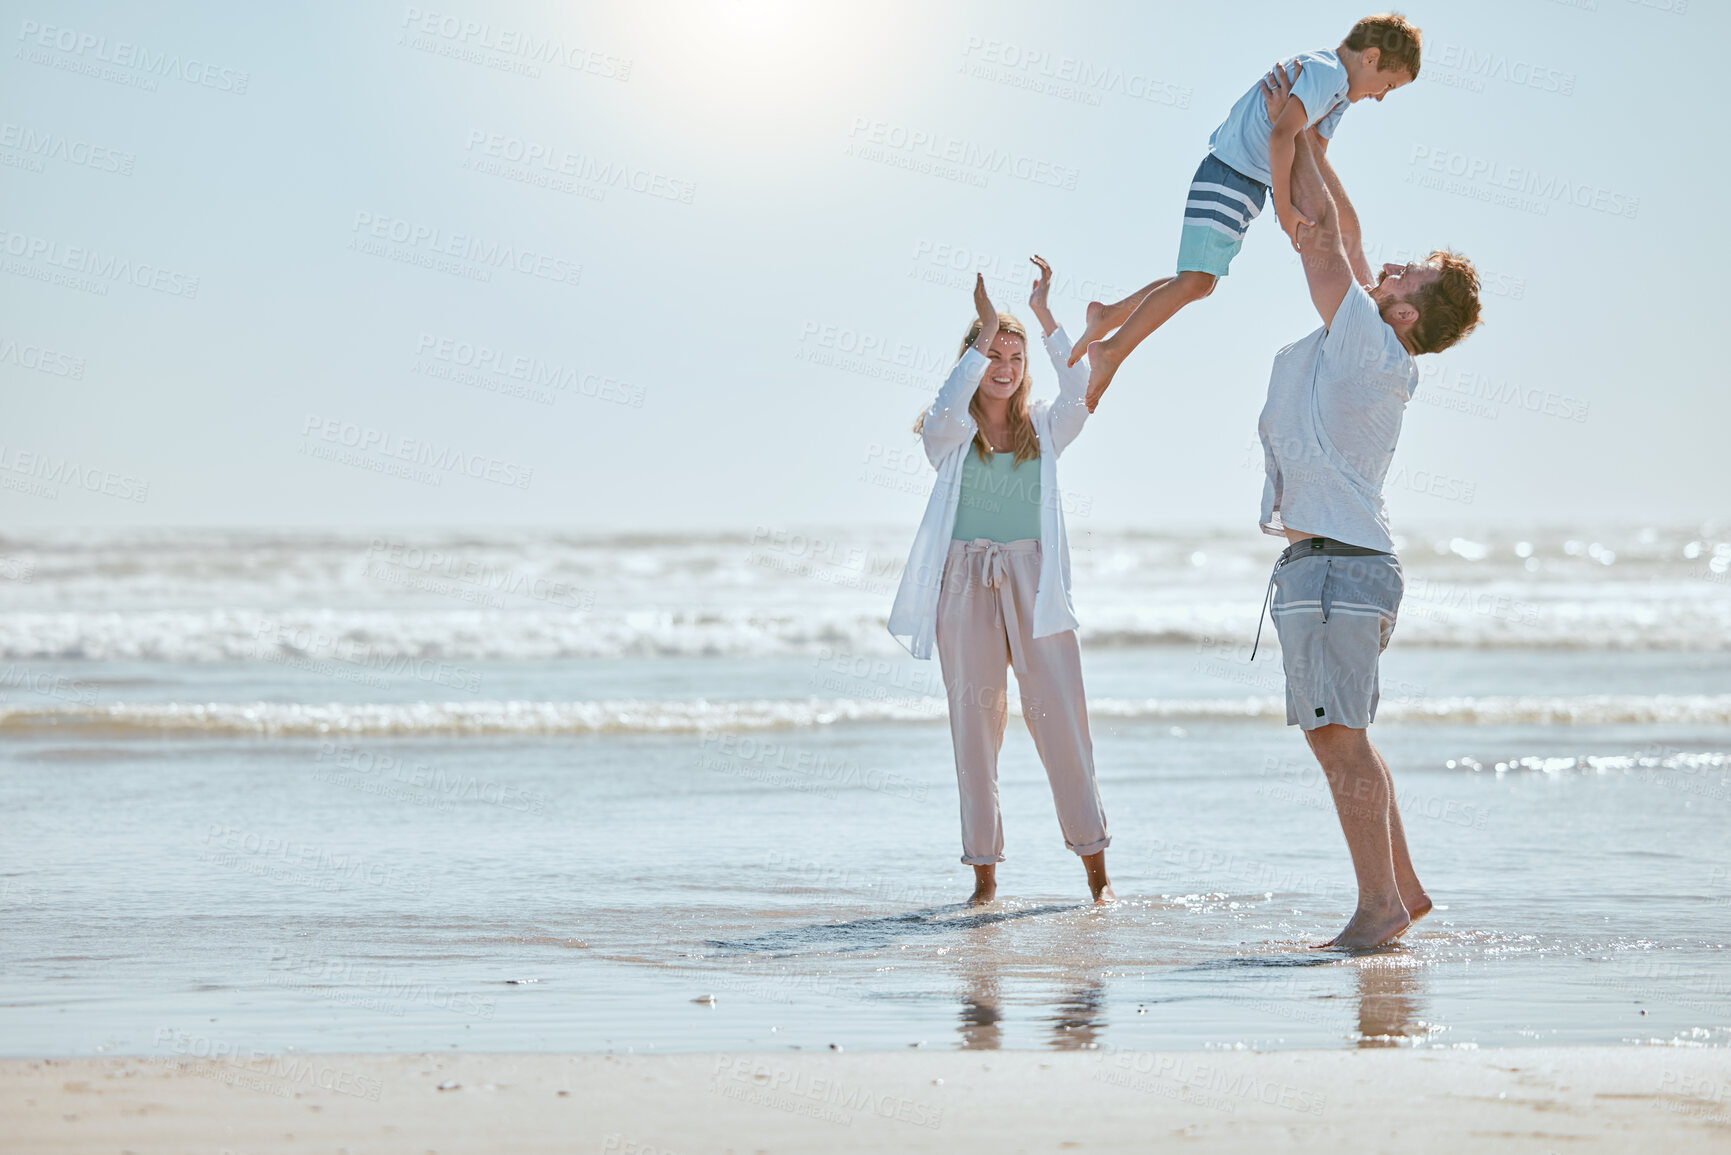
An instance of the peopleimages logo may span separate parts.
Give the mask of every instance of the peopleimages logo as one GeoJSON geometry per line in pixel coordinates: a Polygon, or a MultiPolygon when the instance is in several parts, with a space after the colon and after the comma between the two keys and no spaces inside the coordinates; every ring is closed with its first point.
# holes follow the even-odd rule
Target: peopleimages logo
{"type": "Polygon", "coordinates": [[[546,143],[494,132],[475,129],[469,132],[465,149],[473,156],[478,153],[481,160],[505,162],[525,170],[539,170],[550,176],[566,177],[578,183],[607,188],[623,188],[649,197],[691,204],[695,193],[695,183],[643,168],[546,143]]]}
{"type": "MultiPolygon", "coordinates": [[[[54,238],[24,234],[0,226],[0,252],[6,256],[39,263],[43,266],[97,279],[93,286],[105,296],[106,288],[101,282],[124,282],[133,286],[189,299],[197,298],[200,282],[198,277],[153,264],[134,261],[111,252],[105,253],[91,247],[63,245],[54,238]]],[[[29,266],[21,266],[16,270],[30,276],[29,266]]]]}
{"type": "Polygon", "coordinates": [[[524,30],[409,6],[404,9],[401,27],[436,44],[441,41],[450,48],[493,53],[528,64],[555,64],[570,70],[622,82],[629,80],[634,61],[524,30]]]}
{"type": "Polygon", "coordinates": [[[1525,166],[1512,166],[1493,159],[1420,144],[1413,147],[1408,165],[1490,190],[1531,198],[1531,206],[1517,203],[1511,206],[1545,213],[1548,202],[1560,202],[1602,213],[1634,219],[1638,214],[1641,199],[1605,187],[1525,166]]]}
{"type": "MultiPolygon", "coordinates": [[[[107,37],[25,19],[21,23],[18,39],[29,48],[54,50],[78,61],[91,61],[143,74],[139,79],[174,78],[194,85],[242,95],[246,93],[250,77],[248,72],[219,66],[174,52],[158,51],[124,40],[109,41],[107,37]]],[[[51,59],[37,61],[57,66],[51,59]]]]}
{"type": "MultiPolygon", "coordinates": [[[[1419,399],[1441,404],[1438,390],[1494,406],[1499,405],[1576,422],[1587,421],[1591,403],[1575,397],[1533,387],[1525,387],[1505,379],[1497,379],[1483,372],[1462,368],[1446,370],[1434,362],[1420,365],[1419,399]]],[[[1490,409],[1487,415],[1495,416],[1498,410],[1490,409]]]]}
{"type": "Polygon", "coordinates": [[[8,364],[53,376],[70,378],[76,380],[82,379],[85,371],[85,359],[80,356],[0,335],[0,365],[8,364]]]}
{"type": "MultiPolygon", "coordinates": [[[[1493,51],[1484,51],[1445,41],[1426,43],[1424,61],[1428,75],[1431,69],[1443,69],[1459,74],[1459,79],[1472,81],[1480,91],[1484,80],[1491,80],[1565,96],[1573,96],[1577,79],[1576,74],[1518,58],[1512,58],[1493,51]]],[[[1454,83],[1449,78],[1443,83],[1454,83]]]]}
{"type": "Polygon", "coordinates": [[[55,499],[58,495],[57,485],[141,504],[148,500],[149,482],[110,470],[81,463],[69,457],[0,444],[0,487],[55,499]],[[33,486],[16,484],[10,474],[22,475],[39,484],[33,486]]]}
{"type": "Polygon", "coordinates": [[[644,407],[646,388],[569,364],[553,363],[531,354],[501,349],[479,342],[421,332],[416,351],[420,359],[414,371],[432,377],[552,405],[560,392],[640,409],[644,407]]]}
{"type": "MultiPolygon", "coordinates": [[[[33,161],[58,160],[71,165],[127,176],[132,174],[136,159],[134,154],[86,140],[7,122],[0,124],[0,148],[16,151],[33,161]]],[[[39,163],[34,171],[41,171],[39,163]]]]}
{"type": "Polygon", "coordinates": [[[505,269],[557,283],[576,285],[581,282],[582,264],[527,248],[486,240],[473,234],[461,233],[362,210],[356,212],[351,230],[357,240],[387,242],[411,251],[422,251],[433,256],[455,258],[483,266],[505,269]]]}
{"type": "Polygon", "coordinates": [[[357,452],[426,467],[434,471],[455,472],[471,478],[524,489],[528,488],[533,478],[533,467],[464,451],[452,445],[444,445],[338,419],[308,414],[303,423],[303,436],[309,440],[316,439],[357,452]]]}
{"type": "Polygon", "coordinates": [[[925,129],[910,127],[863,116],[852,117],[847,154],[920,171],[930,170],[937,176],[949,171],[970,178],[964,182],[983,186],[990,175],[1004,175],[1045,186],[1075,190],[1079,170],[1007,149],[992,148],[925,129]]]}
{"type": "Polygon", "coordinates": [[[1147,73],[1092,62],[1086,59],[1021,46],[1014,42],[969,35],[962,51],[964,71],[981,78],[1098,106],[1101,92],[1116,93],[1132,99],[1179,108],[1188,108],[1194,91],[1189,87],[1156,78],[1147,73]]]}

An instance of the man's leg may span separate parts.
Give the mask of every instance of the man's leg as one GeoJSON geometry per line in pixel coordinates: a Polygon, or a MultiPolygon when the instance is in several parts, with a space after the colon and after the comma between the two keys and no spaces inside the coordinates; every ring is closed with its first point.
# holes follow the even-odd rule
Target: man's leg
{"type": "Polygon", "coordinates": [[[1144,298],[1151,292],[1172,281],[1176,277],[1165,277],[1155,281],[1117,302],[1108,304],[1097,301],[1090,301],[1085,312],[1086,322],[1082,336],[1073,344],[1068,363],[1073,366],[1080,360],[1089,344],[1108,335],[1115,329],[1124,324],[1144,298]]]}
{"type": "Polygon", "coordinates": [[[1341,933],[1324,945],[1348,949],[1369,949],[1399,936],[1412,921],[1402,900],[1396,876],[1390,815],[1393,807],[1392,782],[1366,730],[1328,724],[1306,732],[1307,739],[1328,780],[1353,863],[1358,889],[1357,910],[1341,933]]]}
{"type": "Polygon", "coordinates": [[[1194,270],[1186,270],[1150,289],[1115,334],[1108,338],[1094,341],[1085,347],[1090,361],[1090,377],[1086,402],[1092,412],[1124,359],[1148,336],[1186,305],[1210,295],[1218,279],[1215,275],[1194,270]]]}
{"type": "Polygon", "coordinates": [[[1398,891],[1411,920],[1415,922],[1429,913],[1433,905],[1417,876],[1407,846],[1391,774],[1386,761],[1375,746],[1366,740],[1382,771],[1389,802],[1389,823],[1392,856],[1398,891]]]}

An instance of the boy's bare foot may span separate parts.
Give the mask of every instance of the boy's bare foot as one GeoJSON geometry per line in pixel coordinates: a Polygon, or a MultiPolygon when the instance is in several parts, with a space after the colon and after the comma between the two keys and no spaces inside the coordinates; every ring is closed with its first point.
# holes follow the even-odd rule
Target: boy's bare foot
{"type": "Polygon", "coordinates": [[[1369,950],[1395,940],[1408,929],[1413,920],[1397,897],[1390,906],[1366,908],[1361,905],[1340,934],[1318,946],[1314,949],[1369,950]]]}
{"type": "Polygon", "coordinates": [[[1107,320],[1107,307],[1100,301],[1091,301],[1087,306],[1085,315],[1086,321],[1083,334],[1074,344],[1070,353],[1068,364],[1073,367],[1087,351],[1090,344],[1107,336],[1115,326],[1107,320]]]}
{"type": "Polygon", "coordinates": [[[1094,906],[1104,906],[1116,902],[1115,894],[1109,882],[1105,882],[1098,886],[1090,885],[1094,906]]]}
{"type": "Polygon", "coordinates": [[[1090,363],[1089,387],[1086,396],[1086,404],[1090,413],[1094,412],[1102,395],[1106,391],[1122,361],[1122,355],[1113,350],[1108,341],[1097,340],[1087,345],[1086,350],[1090,363]]]}
{"type": "Polygon", "coordinates": [[[976,882],[974,891],[968,900],[968,905],[976,906],[991,902],[995,897],[995,864],[974,865],[976,882]]]}
{"type": "Polygon", "coordinates": [[[1410,920],[1415,923],[1427,915],[1433,908],[1433,904],[1426,893],[1422,890],[1412,897],[1402,896],[1402,901],[1407,910],[1410,920]]]}

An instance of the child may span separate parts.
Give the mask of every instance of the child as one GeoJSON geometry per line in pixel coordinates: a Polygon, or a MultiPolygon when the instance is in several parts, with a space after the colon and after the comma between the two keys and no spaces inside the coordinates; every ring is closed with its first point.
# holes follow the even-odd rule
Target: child
{"type": "Polygon", "coordinates": [[[1335,51],[1305,52],[1282,62],[1281,69],[1292,82],[1291,95],[1272,122],[1262,83],[1250,87],[1210,138],[1209,150],[1189,187],[1176,276],[1165,278],[1112,305],[1088,304],[1085,331],[1070,353],[1071,366],[1086,354],[1091,365],[1086,405],[1092,413],[1122,360],[1144,339],[1185,305],[1209,295],[1239,250],[1249,221],[1260,213],[1270,189],[1281,226],[1297,249],[1300,226],[1314,226],[1292,203],[1289,184],[1296,134],[1311,129],[1317,151],[1324,152],[1347,105],[1369,97],[1380,102],[1388,93],[1415,80],[1420,68],[1421,33],[1397,13],[1362,18],[1335,51]]]}

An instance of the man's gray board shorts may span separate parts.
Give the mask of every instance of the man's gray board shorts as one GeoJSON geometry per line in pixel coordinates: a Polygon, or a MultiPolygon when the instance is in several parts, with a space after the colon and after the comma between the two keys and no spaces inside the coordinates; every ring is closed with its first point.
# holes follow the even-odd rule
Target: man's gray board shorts
{"type": "Polygon", "coordinates": [[[1379,698],[1379,659],[1393,631],[1404,586],[1401,567],[1395,555],[1314,536],[1288,546],[1277,561],[1272,578],[1271,612],[1281,646],[1286,685],[1287,722],[1310,730],[1333,723],[1363,730],[1374,720],[1379,698]]]}

